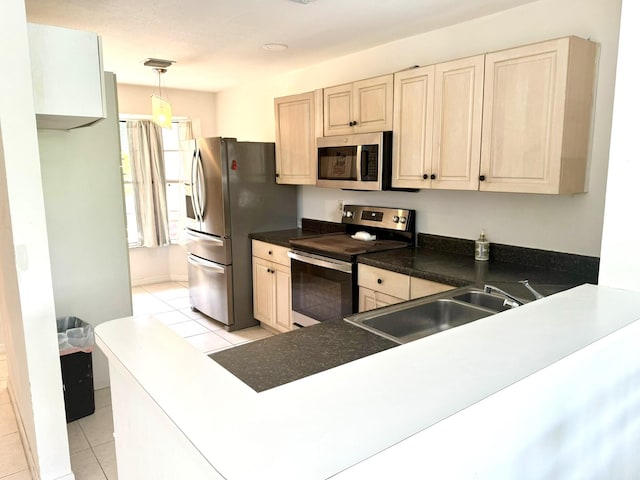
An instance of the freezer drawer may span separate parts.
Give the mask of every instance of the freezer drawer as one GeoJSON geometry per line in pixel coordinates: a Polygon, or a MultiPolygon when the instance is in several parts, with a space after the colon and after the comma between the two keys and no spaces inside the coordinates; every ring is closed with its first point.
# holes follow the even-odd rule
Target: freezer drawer
{"type": "Polygon", "coordinates": [[[192,307],[217,321],[227,325],[233,324],[234,315],[233,308],[233,295],[232,291],[233,269],[229,264],[224,266],[189,253],[188,257],[188,270],[190,301],[192,307]]]}
{"type": "Polygon", "coordinates": [[[201,258],[209,260],[222,265],[230,265],[232,261],[231,239],[207,234],[195,231],[187,228],[186,233],[187,242],[186,246],[187,252],[201,258]]]}

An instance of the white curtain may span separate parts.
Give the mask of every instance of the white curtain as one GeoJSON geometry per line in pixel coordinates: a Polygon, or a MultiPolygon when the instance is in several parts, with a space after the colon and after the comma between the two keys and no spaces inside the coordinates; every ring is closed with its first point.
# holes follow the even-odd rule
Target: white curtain
{"type": "Polygon", "coordinates": [[[136,206],[136,216],[138,229],[139,245],[146,247],[153,247],[169,245],[169,230],[165,183],[165,171],[161,128],[149,120],[132,120],[126,122],[133,184],[136,206]]]}

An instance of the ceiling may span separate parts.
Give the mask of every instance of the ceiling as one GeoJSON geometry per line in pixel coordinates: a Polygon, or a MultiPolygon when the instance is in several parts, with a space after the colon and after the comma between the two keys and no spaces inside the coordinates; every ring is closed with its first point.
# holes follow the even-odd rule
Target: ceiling
{"type": "Polygon", "coordinates": [[[164,87],[208,91],[220,91],[250,79],[276,75],[400,39],[528,3],[535,0],[235,0],[25,0],[28,21],[94,32],[102,37],[104,69],[116,73],[120,83],[147,85],[157,85],[157,73],[142,64],[146,58],[152,57],[177,61],[161,79],[164,87]],[[290,47],[283,51],[267,51],[261,47],[267,43],[282,43],[290,47]]]}

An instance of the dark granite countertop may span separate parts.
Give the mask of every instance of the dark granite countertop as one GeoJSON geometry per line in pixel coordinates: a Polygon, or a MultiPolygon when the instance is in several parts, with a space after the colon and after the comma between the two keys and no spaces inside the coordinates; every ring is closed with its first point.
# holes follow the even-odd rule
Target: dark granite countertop
{"type": "Polygon", "coordinates": [[[289,239],[302,238],[309,235],[309,233],[305,232],[300,227],[295,229],[291,229],[267,232],[254,232],[249,235],[250,239],[260,241],[284,247],[290,247],[289,239]]]}
{"type": "MultiPolygon", "coordinates": [[[[533,287],[545,296],[586,283],[597,283],[599,258],[495,244],[491,244],[491,260],[487,262],[475,261],[473,254],[474,244],[473,240],[457,239],[418,233],[418,247],[392,250],[358,256],[358,262],[412,276],[459,287],[470,285],[482,286],[489,283],[525,300],[533,300],[532,295],[518,281],[528,279],[533,287]]],[[[304,328],[211,354],[210,357],[258,392],[264,391],[399,345],[391,341],[359,328],[339,318],[310,327],[304,328]]],[[[337,223],[303,219],[301,228],[268,232],[251,233],[250,238],[286,247],[290,247],[289,240],[314,235],[344,231],[344,227],[337,223]]]]}
{"type": "Polygon", "coordinates": [[[301,228],[266,232],[254,232],[249,235],[249,238],[281,246],[286,247],[290,247],[289,240],[294,239],[331,233],[345,232],[345,226],[339,223],[303,218],[301,228]]]}
{"type": "Polygon", "coordinates": [[[256,391],[259,392],[285,384],[376,353],[398,345],[391,341],[352,325],[339,318],[316,325],[296,330],[218,352],[208,355],[214,360],[256,391]]]}
{"type": "Polygon", "coordinates": [[[476,261],[472,256],[436,251],[418,247],[362,255],[358,256],[358,263],[364,264],[408,275],[454,286],[474,285],[481,287],[488,283],[503,289],[516,296],[526,299],[533,299],[530,293],[518,282],[527,278],[531,285],[543,295],[549,295],[585,283],[595,283],[596,279],[591,276],[518,264],[493,261],[486,262],[476,261]]]}

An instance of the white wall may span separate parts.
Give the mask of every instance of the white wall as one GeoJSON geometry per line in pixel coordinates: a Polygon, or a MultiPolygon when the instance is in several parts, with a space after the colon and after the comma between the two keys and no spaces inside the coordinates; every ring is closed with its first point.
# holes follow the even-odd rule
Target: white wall
{"type": "MultiPolygon", "coordinates": [[[[171,103],[173,117],[188,117],[193,121],[194,137],[206,137],[216,135],[216,118],[215,114],[216,104],[216,97],[214,93],[174,89],[163,89],[163,97],[171,103]]],[[[145,115],[151,115],[151,95],[155,92],[152,87],[124,84],[118,84],[118,101],[120,114],[145,115]]],[[[171,75],[170,70],[166,75],[171,75]]]]}
{"type": "MultiPolygon", "coordinates": [[[[38,134],[54,293],[56,316],[76,316],[95,326],[105,321],[132,315],[128,249],[126,233],[124,198],[120,162],[119,133],[115,75],[105,72],[107,118],[90,126],[69,131],[40,130],[38,134]]],[[[103,353],[97,347],[93,353],[93,375],[95,389],[109,387],[108,364],[103,353]]]]}
{"type": "Polygon", "coordinates": [[[35,119],[24,2],[20,0],[4,0],[0,17],[0,63],[8,74],[0,75],[0,314],[5,329],[10,390],[25,434],[29,456],[33,456],[37,473],[43,479],[74,479],[71,473],[55,322],[55,313],[35,119]]]}
{"type": "Polygon", "coordinates": [[[640,111],[640,95],[637,84],[639,69],[637,58],[637,47],[640,43],[640,3],[632,0],[624,0],[620,36],[620,47],[618,59],[609,169],[606,197],[599,284],[640,291],[640,257],[638,253],[640,244],[640,223],[637,219],[640,202],[640,191],[637,185],[637,180],[640,176],[640,164],[638,150],[638,127],[637,116],[640,111]]]}
{"type": "MultiPolygon", "coordinates": [[[[181,245],[171,245],[166,247],[150,248],[130,248],[130,262],[131,282],[133,286],[143,285],[167,281],[187,281],[186,249],[181,245]]],[[[194,136],[199,137],[216,136],[215,112],[216,106],[216,97],[213,93],[163,88],[163,95],[171,102],[173,115],[177,117],[189,117],[193,123],[194,136]]],[[[151,115],[150,96],[153,92],[153,88],[133,85],[118,84],[118,96],[119,110],[121,114],[140,115],[151,115]]]]}
{"type": "Polygon", "coordinates": [[[396,71],[414,65],[424,65],[573,34],[594,40],[600,44],[600,55],[587,195],[553,196],[424,190],[418,193],[383,192],[359,193],[311,187],[301,187],[300,214],[305,217],[338,220],[338,199],[359,203],[416,208],[418,231],[464,238],[475,238],[483,228],[491,241],[495,242],[595,256],[599,256],[600,250],[618,35],[620,0],[542,0],[496,14],[384,45],[276,78],[268,79],[218,94],[216,134],[258,141],[274,141],[273,98],[396,71]]]}

